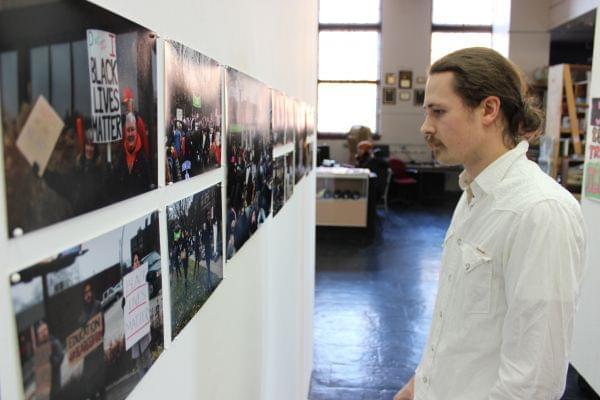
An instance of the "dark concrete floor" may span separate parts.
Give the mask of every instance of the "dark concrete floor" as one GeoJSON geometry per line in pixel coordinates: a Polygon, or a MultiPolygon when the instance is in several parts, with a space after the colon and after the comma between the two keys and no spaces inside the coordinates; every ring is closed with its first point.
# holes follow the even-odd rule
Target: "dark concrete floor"
{"type": "MultiPolygon", "coordinates": [[[[317,232],[316,281],[314,327],[314,364],[310,396],[310,400],[391,400],[396,391],[411,377],[419,361],[426,341],[438,283],[438,272],[444,234],[450,221],[454,200],[444,206],[435,208],[391,209],[387,216],[380,219],[378,234],[370,240],[362,230],[349,229],[319,228],[317,232]]],[[[575,371],[570,371],[564,400],[589,399],[600,399],[592,394],[586,395],[579,389],[575,371]]]]}

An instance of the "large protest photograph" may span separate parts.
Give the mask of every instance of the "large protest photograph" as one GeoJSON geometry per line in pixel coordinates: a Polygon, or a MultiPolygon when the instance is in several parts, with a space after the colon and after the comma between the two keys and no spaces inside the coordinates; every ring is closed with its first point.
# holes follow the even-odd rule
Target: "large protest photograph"
{"type": "Polygon", "coordinates": [[[273,147],[270,129],[271,121],[270,114],[270,90],[266,85],[236,70],[228,68],[226,78],[228,111],[227,112],[227,146],[228,164],[226,237],[227,249],[227,259],[229,260],[257,230],[270,214],[272,198],[271,190],[273,167],[272,153],[273,147]]]}
{"type": "Polygon", "coordinates": [[[172,337],[176,337],[199,310],[223,279],[222,238],[222,218],[221,185],[218,184],[192,196],[183,199],[168,206],[167,211],[171,312],[172,337]]]}
{"type": "Polygon", "coordinates": [[[306,142],[307,138],[306,119],[306,105],[302,102],[296,100],[295,107],[295,181],[296,185],[304,176],[306,171],[306,142]]]}
{"type": "Polygon", "coordinates": [[[216,61],[180,43],[172,41],[165,41],[165,74],[166,158],[166,184],[177,182],[200,174],[205,171],[219,167],[221,162],[221,69],[216,61]]]}
{"type": "Polygon", "coordinates": [[[89,2],[64,0],[45,2],[14,2],[0,10],[0,85],[7,212],[9,235],[16,236],[82,214],[153,189],[157,183],[156,102],[156,34],[126,19],[89,2]]]}
{"type": "Polygon", "coordinates": [[[142,378],[161,353],[164,348],[161,272],[158,212],[154,212],[97,238],[66,250],[55,256],[11,276],[11,292],[17,327],[25,399],[124,399],[142,378]]]}
{"type": "Polygon", "coordinates": [[[275,148],[286,143],[285,138],[287,127],[287,118],[286,109],[287,97],[282,92],[272,89],[272,105],[271,109],[272,117],[272,126],[273,144],[275,148]]]}
{"type": "Polygon", "coordinates": [[[278,157],[274,158],[273,169],[273,182],[272,186],[273,204],[273,216],[276,216],[283,206],[286,200],[285,195],[286,185],[285,162],[286,155],[283,155],[278,157]]]}

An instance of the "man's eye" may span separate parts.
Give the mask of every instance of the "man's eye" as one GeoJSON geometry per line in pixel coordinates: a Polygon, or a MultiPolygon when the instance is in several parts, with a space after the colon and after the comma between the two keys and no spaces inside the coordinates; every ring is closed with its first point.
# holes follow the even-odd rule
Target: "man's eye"
{"type": "Polygon", "coordinates": [[[432,112],[435,115],[439,115],[443,114],[445,110],[437,109],[433,109],[432,112]]]}

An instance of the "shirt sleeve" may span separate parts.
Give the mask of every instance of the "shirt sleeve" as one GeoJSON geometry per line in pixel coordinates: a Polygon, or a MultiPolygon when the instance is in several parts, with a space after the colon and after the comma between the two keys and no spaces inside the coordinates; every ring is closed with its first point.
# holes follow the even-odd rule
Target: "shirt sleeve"
{"type": "Polygon", "coordinates": [[[564,390],[575,311],[583,269],[585,248],[583,220],[578,205],[564,204],[555,200],[547,200],[537,204],[523,214],[509,238],[505,253],[503,268],[507,309],[502,330],[502,340],[498,378],[490,392],[489,400],[510,399],[559,399],[564,390]]]}

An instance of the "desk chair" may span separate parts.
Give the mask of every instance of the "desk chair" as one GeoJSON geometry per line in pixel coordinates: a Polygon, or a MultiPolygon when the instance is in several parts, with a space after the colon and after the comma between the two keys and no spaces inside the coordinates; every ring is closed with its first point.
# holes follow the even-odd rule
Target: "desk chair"
{"type": "MultiPolygon", "coordinates": [[[[418,181],[407,173],[405,164],[402,160],[395,158],[390,158],[388,162],[389,162],[389,166],[393,173],[393,177],[392,181],[394,186],[398,188],[398,191],[402,191],[405,187],[410,190],[415,193],[418,181]]],[[[399,199],[398,200],[406,204],[409,203],[405,200],[399,199]]]]}

